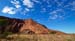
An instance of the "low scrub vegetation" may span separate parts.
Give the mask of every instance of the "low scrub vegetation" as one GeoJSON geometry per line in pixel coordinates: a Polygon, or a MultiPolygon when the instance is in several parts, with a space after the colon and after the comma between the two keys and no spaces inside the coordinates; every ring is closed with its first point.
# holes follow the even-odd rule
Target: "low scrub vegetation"
{"type": "Polygon", "coordinates": [[[1,40],[12,41],[75,41],[75,35],[61,35],[49,34],[32,34],[34,35],[26,34],[11,34],[13,35],[9,35],[5,38],[7,39],[3,39],[1,40]]]}

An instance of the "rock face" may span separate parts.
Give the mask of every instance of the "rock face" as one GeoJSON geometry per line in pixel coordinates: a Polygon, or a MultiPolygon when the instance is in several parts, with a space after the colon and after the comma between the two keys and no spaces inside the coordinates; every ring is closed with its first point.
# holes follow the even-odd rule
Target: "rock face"
{"type": "Polygon", "coordinates": [[[0,25],[0,28],[1,32],[9,31],[15,33],[19,33],[17,32],[23,33],[30,34],[34,33],[32,34],[36,33],[34,34],[47,34],[48,33],[48,29],[42,25],[36,22],[31,19],[22,20],[18,19],[10,18],[6,17],[2,17],[1,15],[0,20],[3,19],[7,22],[7,24],[3,23],[6,24],[4,26],[0,25]]]}
{"type": "Polygon", "coordinates": [[[4,23],[2,24],[0,24],[0,29],[1,33],[9,31],[10,32],[16,33],[19,32],[20,28],[23,26],[24,22],[23,20],[11,18],[5,17],[0,16],[0,20],[3,20],[1,21],[0,22],[0,23],[4,23]]]}
{"type": "Polygon", "coordinates": [[[27,30],[29,30],[37,34],[44,34],[48,33],[48,29],[46,28],[42,25],[38,23],[37,23],[31,19],[26,19],[28,20],[24,20],[24,24],[22,28],[21,26],[20,32],[27,32],[27,30]]]}
{"type": "Polygon", "coordinates": [[[28,19],[24,20],[11,18],[0,16],[0,33],[6,32],[19,33],[32,34],[49,34],[47,33],[56,34],[54,33],[59,34],[65,34],[62,32],[52,30],[50,30],[44,25],[40,24],[35,21],[31,20],[33,19],[28,19]]]}

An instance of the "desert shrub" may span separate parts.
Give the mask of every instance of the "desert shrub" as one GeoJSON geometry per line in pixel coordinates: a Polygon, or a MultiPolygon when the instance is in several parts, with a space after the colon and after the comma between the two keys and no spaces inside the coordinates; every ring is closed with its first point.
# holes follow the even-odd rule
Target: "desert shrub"
{"type": "Polygon", "coordinates": [[[6,19],[0,19],[0,26],[6,26],[8,22],[6,19]]]}
{"type": "Polygon", "coordinates": [[[68,41],[72,41],[72,39],[65,39],[68,41]]]}
{"type": "Polygon", "coordinates": [[[0,38],[5,38],[9,35],[14,34],[11,32],[5,32],[1,34],[0,33],[0,38]]]}
{"type": "Polygon", "coordinates": [[[50,34],[56,34],[56,32],[54,31],[50,32],[48,33],[50,34]]]}

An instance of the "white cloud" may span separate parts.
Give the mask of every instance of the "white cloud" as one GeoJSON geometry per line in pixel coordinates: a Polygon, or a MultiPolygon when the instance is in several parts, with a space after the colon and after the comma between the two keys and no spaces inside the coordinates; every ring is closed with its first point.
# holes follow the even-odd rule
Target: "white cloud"
{"type": "Polygon", "coordinates": [[[59,9],[55,10],[49,13],[52,14],[58,14],[58,12],[63,12],[64,14],[64,10],[62,9],[59,9]]]}
{"type": "Polygon", "coordinates": [[[33,7],[33,3],[29,0],[23,0],[23,5],[27,6],[28,8],[32,8],[33,7]]]}
{"type": "MultiPolygon", "coordinates": [[[[25,14],[31,10],[28,8],[32,8],[33,7],[33,3],[29,0],[20,0],[24,3],[22,4],[19,3],[21,2],[17,0],[13,0],[9,2],[13,3],[11,4],[15,6],[15,10],[14,8],[15,11],[13,12],[19,12],[21,15],[22,13],[25,14]],[[22,5],[28,6],[23,8],[25,9],[22,8],[22,7],[22,5]]],[[[10,12],[8,13],[13,13],[11,12],[10,12]]]]}
{"type": "Polygon", "coordinates": [[[50,14],[49,19],[58,19],[56,18],[60,19],[63,19],[65,15],[65,13],[63,9],[59,9],[55,10],[49,13],[50,14]]]}
{"type": "Polygon", "coordinates": [[[22,6],[19,5],[15,5],[16,8],[20,8],[22,6]]]}
{"type": "Polygon", "coordinates": [[[41,4],[41,2],[37,0],[32,0],[33,2],[41,4]]]}
{"type": "Polygon", "coordinates": [[[15,1],[11,1],[11,2],[16,8],[20,8],[21,6],[19,1],[13,0],[15,1]]]}
{"type": "Polygon", "coordinates": [[[19,14],[27,15],[27,13],[31,10],[29,8],[25,8],[22,12],[22,10],[18,11],[21,13],[19,14]]]}
{"type": "Polygon", "coordinates": [[[67,3],[68,4],[64,6],[64,8],[74,11],[75,11],[75,1],[71,2],[67,3]]]}
{"type": "Polygon", "coordinates": [[[19,1],[11,1],[11,3],[16,4],[20,4],[19,1]]]}
{"type": "Polygon", "coordinates": [[[55,10],[49,13],[50,14],[57,14],[57,11],[55,10]]]}
{"type": "Polygon", "coordinates": [[[57,10],[55,10],[49,13],[50,14],[49,19],[53,19],[51,20],[57,19],[58,15],[57,14],[57,10]]]}
{"type": "Polygon", "coordinates": [[[25,11],[31,11],[27,8],[25,8],[25,11]]]}
{"type": "Polygon", "coordinates": [[[13,14],[17,13],[13,10],[16,8],[5,6],[7,7],[4,7],[2,11],[4,13],[13,14]]]}

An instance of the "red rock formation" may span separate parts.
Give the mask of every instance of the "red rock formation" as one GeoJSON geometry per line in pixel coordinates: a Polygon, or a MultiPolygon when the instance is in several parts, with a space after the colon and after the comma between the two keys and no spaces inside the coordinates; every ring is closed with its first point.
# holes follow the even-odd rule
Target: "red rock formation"
{"type": "Polygon", "coordinates": [[[42,34],[41,33],[45,34],[48,33],[48,29],[42,25],[36,22],[31,19],[22,20],[18,19],[11,18],[5,17],[0,17],[3,19],[7,19],[7,23],[8,21],[7,25],[3,27],[2,25],[1,28],[3,31],[1,32],[8,31],[15,33],[19,32],[22,33],[33,33],[38,34],[36,33],[40,34],[38,33],[42,34]]]}
{"type": "Polygon", "coordinates": [[[20,33],[33,34],[49,34],[47,33],[54,34],[65,34],[62,32],[58,31],[50,30],[44,25],[40,24],[35,21],[34,21],[31,19],[22,20],[18,19],[11,18],[5,17],[0,16],[0,21],[2,19],[6,21],[7,22],[6,25],[2,26],[3,25],[0,25],[0,29],[1,33],[8,31],[10,32],[17,33],[19,32],[20,33]]]}
{"type": "Polygon", "coordinates": [[[48,29],[46,28],[42,25],[38,23],[37,23],[31,19],[26,19],[28,20],[24,20],[24,24],[22,28],[21,26],[20,32],[22,32],[27,29],[29,29],[37,34],[44,34],[48,33],[48,29]]]}

